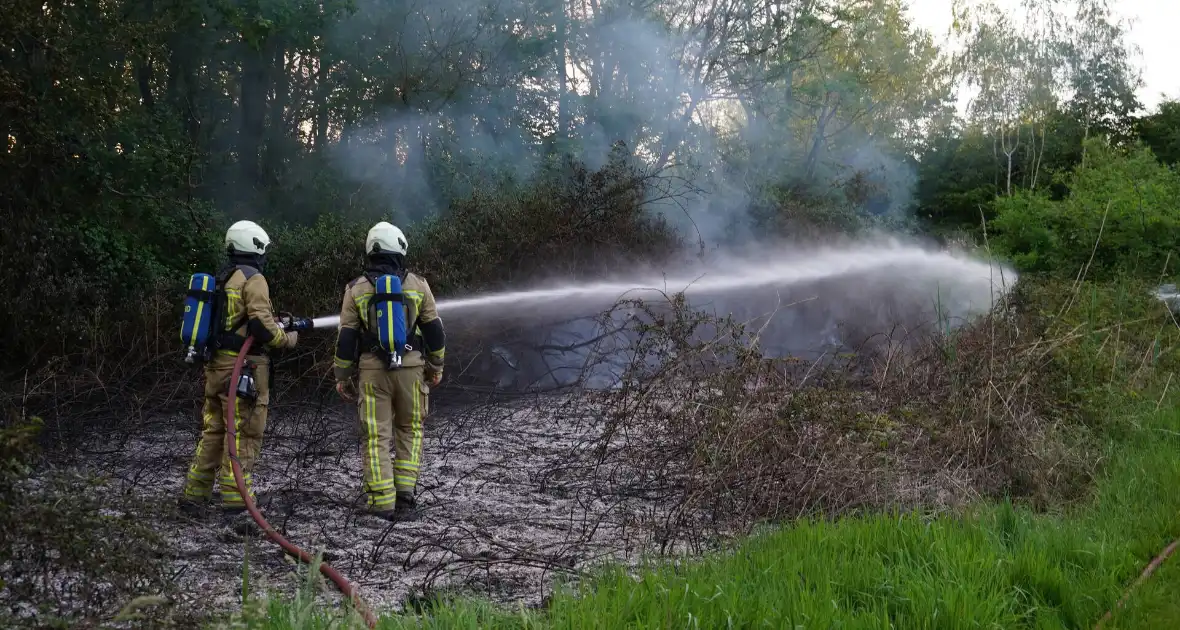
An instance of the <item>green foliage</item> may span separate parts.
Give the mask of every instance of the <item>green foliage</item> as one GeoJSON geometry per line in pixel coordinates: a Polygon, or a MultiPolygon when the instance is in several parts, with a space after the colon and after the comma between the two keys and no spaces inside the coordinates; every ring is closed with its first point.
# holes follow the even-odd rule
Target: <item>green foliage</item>
{"type": "Polygon", "coordinates": [[[410,231],[412,265],[424,272],[438,292],[459,292],[506,285],[514,281],[550,276],[577,276],[592,272],[610,272],[622,261],[658,260],[676,250],[679,244],[661,217],[651,217],[644,203],[650,191],[650,179],[635,165],[623,146],[616,146],[609,162],[596,172],[574,161],[547,168],[536,185],[523,188],[514,187],[496,195],[483,192],[455,201],[446,215],[432,219],[410,231]]]}
{"type": "Polygon", "coordinates": [[[985,135],[972,131],[936,138],[923,154],[918,171],[917,204],[916,214],[927,223],[943,227],[979,226],[982,211],[990,212],[991,205],[997,193],[997,166],[991,144],[985,135]]]}
{"type": "Polygon", "coordinates": [[[65,472],[56,472],[4,488],[0,513],[0,565],[5,567],[0,602],[4,604],[0,622],[17,624],[17,619],[5,616],[19,612],[18,603],[34,604],[42,627],[75,627],[91,625],[120,611],[124,604],[144,594],[170,594],[161,536],[152,527],[151,511],[128,505],[129,500],[100,481],[65,472]]]}
{"type": "Polygon", "coordinates": [[[1065,180],[1070,192],[1067,198],[1056,202],[1043,193],[1025,192],[996,200],[996,217],[990,227],[993,233],[992,244],[997,251],[1012,257],[1018,268],[1028,271],[1059,271],[1073,275],[1089,264],[1089,277],[1099,278],[1121,273],[1157,278],[1165,272],[1165,263],[1180,245],[1180,175],[1158,163],[1148,149],[1138,149],[1126,153],[1104,146],[1099,140],[1087,143],[1087,161],[1065,180]]]}
{"type": "Polygon", "coordinates": [[[1137,133],[1144,144],[1164,163],[1170,165],[1180,165],[1180,101],[1164,101],[1155,113],[1141,118],[1137,121],[1137,133]]]}
{"type": "Polygon", "coordinates": [[[363,267],[364,240],[370,225],[356,220],[350,221],[330,214],[321,216],[313,225],[305,226],[287,224],[271,231],[273,247],[268,255],[268,276],[273,302],[284,310],[303,315],[338,312],[345,284],[355,278],[363,267]]]}
{"type": "MultiPolygon", "coordinates": [[[[36,458],[39,451],[37,438],[43,427],[43,421],[38,416],[28,420],[9,423],[5,426],[0,427],[0,493],[6,498],[11,483],[29,472],[29,464],[36,458]]],[[[7,507],[1,503],[0,507],[7,507]]]]}
{"type": "Polygon", "coordinates": [[[1118,415],[1127,405],[1141,402],[1146,393],[1163,393],[1169,375],[1180,370],[1180,331],[1165,305],[1154,297],[1154,278],[1119,276],[1103,281],[1088,280],[1076,283],[1071,278],[1059,279],[1042,275],[1022,278],[1013,297],[1017,307],[1029,313],[1030,324],[1043,330],[1043,339],[1057,341],[1046,344],[1043,357],[1052,363],[1049,381],[1053,396],[1061,401],[1063,410],[1078,426],[1086,426],[1102,434],[1108,431],[1117,433],[1123,429],[1123,419],[1118,415]]]}

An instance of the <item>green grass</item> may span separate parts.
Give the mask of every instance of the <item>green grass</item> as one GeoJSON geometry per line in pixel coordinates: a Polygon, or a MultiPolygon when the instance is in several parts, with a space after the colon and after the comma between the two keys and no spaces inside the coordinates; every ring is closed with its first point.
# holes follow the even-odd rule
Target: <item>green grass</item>
{"type": "MultiPolygon", "coordinates": [[[[638,583],[621,570],[608,571],[588,582],[580,592],[559,595],[544,612],[510,611],[469,599],[444,603],[426,617],[393,616],[382,619],[382,628],[654,628],[1091,628],[1151,558],[1180,533],[1180,408],[1140,416],[1106,449],[1107,464],[1090,501],[1059,513],[1037,514],[1008,503],[986,506],[955,518],[926,519],[916,514],[882,515],[802,523],[751,538],[732,551],[676,566],[653,565],[638,583]]],[[[1173,558],[1135,594],[1109,627],[1128,628],[1180,627],[1180,558],[1173,558]]],[[[328,628],[334,617],[304,605],[271,601],[267,615],[252,616],[250,627],[276,629],[328,628]]]]}

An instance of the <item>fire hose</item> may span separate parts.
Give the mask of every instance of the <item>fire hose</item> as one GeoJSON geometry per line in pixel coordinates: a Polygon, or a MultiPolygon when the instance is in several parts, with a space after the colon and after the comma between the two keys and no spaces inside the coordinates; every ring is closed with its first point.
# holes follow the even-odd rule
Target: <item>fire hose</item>
{"type": "MultiPolygon", "coordinates": [[[[273,528],[266,520],[255,504],[244,483],[244,477],[238,457],[236,441],[235,425],[237,396],[237,387],[248,351],[254,342],[254,337],[246,337],[235,361],[230,381],[230,389],[228,393],[228,409],[225,417],[229,458],[236,486],[245,503],[248,512],[262,531],[285,551],[305,563],[310,564],[314,558],[307,552],[290,542],[273,528]]],[[[375,628],[377,620],[370,608],[360,597],[356,587],[334,568],[324,561],[319,564],[319,571],[330,579],[351,602],[362,615],[369,628],[375,628]]],[[[318,320],[303,320],[300,328],[313,328],[318,320]]]]}

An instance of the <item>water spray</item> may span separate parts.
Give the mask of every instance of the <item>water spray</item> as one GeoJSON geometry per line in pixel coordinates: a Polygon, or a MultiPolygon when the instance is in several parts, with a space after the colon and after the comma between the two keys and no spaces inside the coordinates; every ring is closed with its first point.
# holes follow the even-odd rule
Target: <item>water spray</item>
{"type": "MultiPolygon", "coordinates": [[[[1017,278],[1013,270],[974,258],[899,244],[885,244],[798,251],[785,255],[781,252],[770,253],[764,258],[748,258],[723,261],[699,273],[682,273],[675,275],[647,274],[628,279],[602,282],[573,282],[525,290],[506,291],[460,298],[437,300],[438,309],[448,313],[492,307],[510,306],[521,309],[557,305],[565,309],[588,307],[609,303],[628,296],[639,299],[683,291],[686,296],[701,295],[715,296],[804,285],[851,276],[891,273],[908,284],[926,279],[948,286],[966,288],[989,300],[1006,292],[1017,278]]],[[[339,326],[339,315],[328,315],[305,320],[293,320],[298,330],[335,328],[339,326]]]]}

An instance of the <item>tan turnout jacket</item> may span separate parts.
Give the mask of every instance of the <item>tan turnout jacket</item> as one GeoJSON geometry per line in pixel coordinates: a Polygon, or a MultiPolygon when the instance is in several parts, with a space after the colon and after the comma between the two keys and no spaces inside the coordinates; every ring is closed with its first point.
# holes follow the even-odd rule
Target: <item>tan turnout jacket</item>
{"type": "Polygon", "coordinates": [[[272,339],[264,345],[268,348],[285,347],[286,335],[275,319],[267,281],[262,274],[251,268],[246,273],[240,266],[230,277],[225,285],[226,303],[225,320],[222,327],[222,332],[230,332],[243,337],[247,336],[247,322],[251,319],[256,319],[271,333],[272,339]]]}
{"type": "MultiPolygon", "coordinates": [[[[352,329],[362,336],[370,329],[370,322],[375,320],[375,307],[369,303],[375,292],[373,284],[363,275],[349,283],[344,293],[340,318],[340,330],[352,329]]],[[[413,273],[407,273],[402,285],[407,318],[407,324],[412,328],[406,332],[411,339],[421,334],[417,325],[433,321],[438,318],[435,299],[426,280],[413,273]]],[[[352,378],[359,364],[360,369],[385,369],[382,360],[361,343],[359,362],[355,357],[335,356],[334,371],[337,381],[346,381],[352,378]]],[[[403,357],[403,367],[418,367],[426,365],[428,360],[433,365],[442,366],[445,349],[432,350],[429,357],[424,357],[421,351],[416,349],[403,357]]]]}

